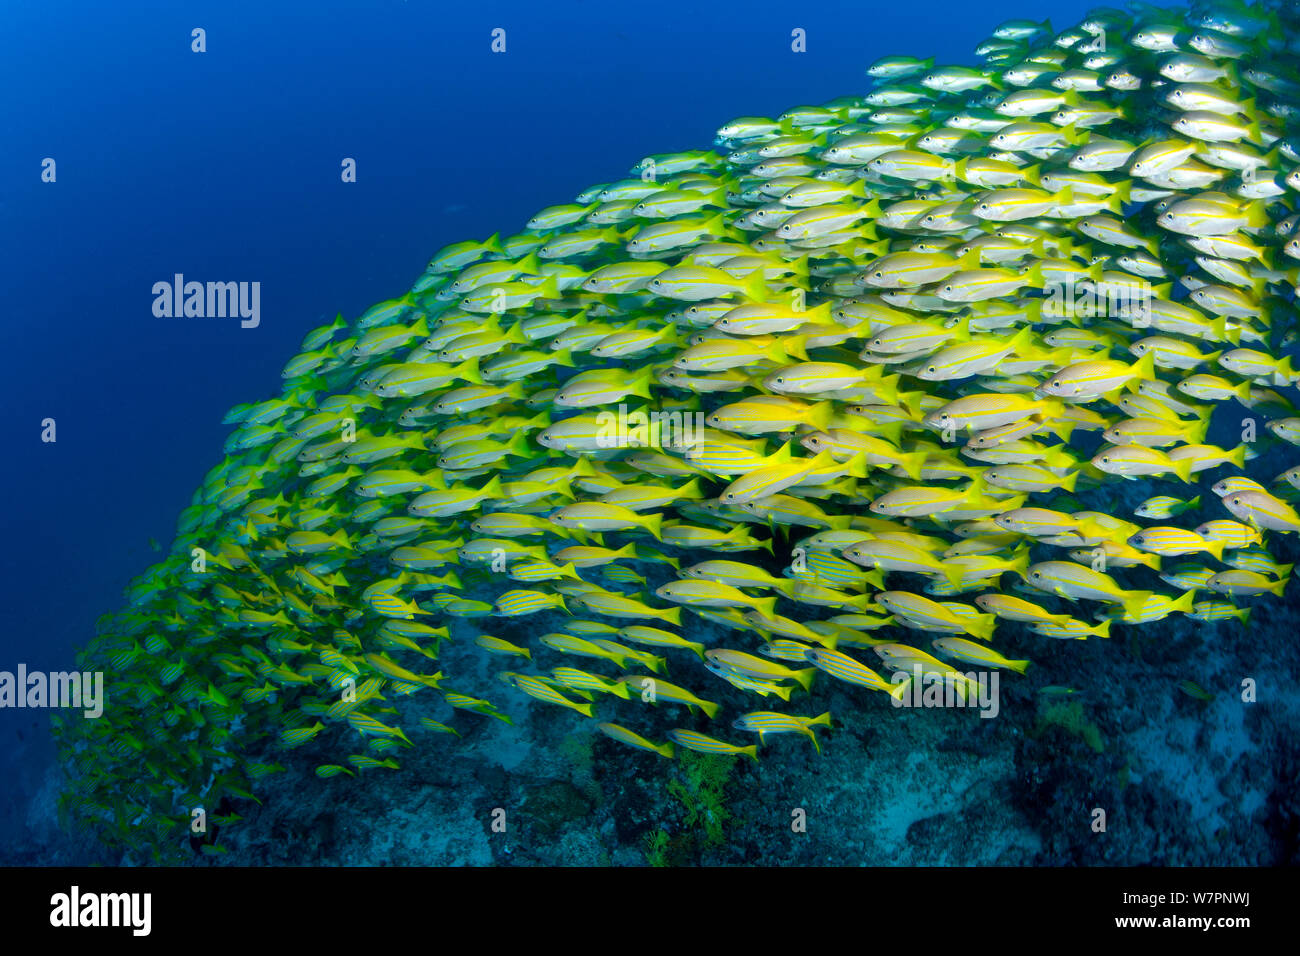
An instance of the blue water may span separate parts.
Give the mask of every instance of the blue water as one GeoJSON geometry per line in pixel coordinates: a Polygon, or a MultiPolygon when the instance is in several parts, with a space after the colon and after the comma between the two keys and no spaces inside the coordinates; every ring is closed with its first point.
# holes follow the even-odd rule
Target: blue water
{"type": "MultiPolygon", "coordinates": [[[[425,2],[201,3],[52,3],[6,3],[0,11],[0,104],[0,343],[7,361],[0,384],[3,526],[0,566],[0,668],[69,669],[99,615],[119,606],[122,586],[155,559],[148,541],[169,542],[177,515],[220,453],[227,408],[278,392],[281,368],[309,328],[406,290],[434,251],[452,241],[514,231],[540,206],[569,200],[586,185],[617,178],[648,153],[707,147],[719,123],[739,115],[769,115],[863,89],[865,66],[884,54],[934,55],[938,62],[973,63],[971,49],[1002,19],[1043,16],[1040,2],[869,4],[859,2],[708,4],[670,0],[654,4],[492,2],[477,7],[425,2]],[[260,281],[262,325],[243,330],[235,319],[154,318],[150,286],[177,273],[199,280],[260,281]],[[507,29],[507,53],[490,53],[490,30],[507,29]],[[345,156],[358,162],[358,182],[339,181],[345,156]],[[806,30],[808,53],[790,52],[790,32],[806,30]],[[190,52],[194,27],[206,30],[207,53],[190,52]],[[39,440],[46,417],[57,422],[57,443],[39,440]],[[57,182],[41,182],[42,160],[57,162],[57,182]]],[[[52,758],[43,714],[0,709],[0,846],[20,844],[27,803],[52,758]]],[[[1050,12],[1058,25],[1076,21],[1091,4],[1057,1],[1050,12]]]]}

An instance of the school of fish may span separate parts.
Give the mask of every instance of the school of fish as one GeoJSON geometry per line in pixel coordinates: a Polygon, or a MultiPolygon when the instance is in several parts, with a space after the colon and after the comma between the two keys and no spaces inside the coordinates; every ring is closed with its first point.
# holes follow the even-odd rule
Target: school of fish
{"type": "Polygon", "coordinates": [[[775,734],[817,735],[832,724],[823,688],[846,685],[883,719],[908,719],[889,702],[923,674],[965,691],[973,671],[1023,672],[1046,639],[1098,639],[1172,615],[1245,621],[1256,595],[1281,596],[1291,574],[1268,544],[1300,530],[1300,468],[1247,478],[1252,460],[1269,448],[1300,445],[1292,359],[1300,252],[1300,77],[1295,13],[1218,1],[1182,9],[1099,10],[1061,33],[1045,22],[1008,21],[976,49],[979,68],[894,55],[871,65],[868,93],[723,124],[712,149],[649,156],[621,178],[539,211],[519,234],[444,247],[408,293],[311,332],[285,370],[279,396],[232,409],[224,455],[182,514],[168,557],[131,582],[123,609],[104,617],[78,665],[106,672],[108,704],[103,719],[55,718],[68,784],[60,805],[70,825],[157,861],[187,853],[195,807],[227,827],[295,748],[312,745],[320,778],[397,768],[407,747],[446,747],[513,694],[576,712],[622,744],[672,757],[678,748],[757,757],[775,734]],[[501,664],[500,685],[469,687],[437,666],[452,626],[501,664]],[[1128,514],[1082,509],[1075,497],[1132,479],[1158,492],[1128,514]],[[1233,442],[1205,443],[1216,408],[1233,442]]]}

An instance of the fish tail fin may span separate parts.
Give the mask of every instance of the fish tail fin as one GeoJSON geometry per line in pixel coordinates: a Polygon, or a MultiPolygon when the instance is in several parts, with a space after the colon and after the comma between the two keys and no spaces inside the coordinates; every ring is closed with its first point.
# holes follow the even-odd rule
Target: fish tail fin
{"type": "Polygon", "coordinates": [[[812,742],[818,754],[822,755],[820,743],[814,731],[812,731],[810,727],[805,727],[804,731],[812,742]]]}
{"type": "Polygon", "coordinates": [[[514,457],[527,458],[533,454],[527,433],[519,432],[507,443],[507,447],[506,454],[516,456],[514,457]]]}
{"type": "Polygon", "coordinates": [[[701,701],[699,705],[710,720],[716,719],[717,713],[719,712],[721,705],[715,702],[701,701]]]}
{"type": "Polygon", "coordinates": [[[796,592],[802,582],[796,579],[788,578],[783,578],[772,583],[773,589],[778,591],[793,600],[793,596],[796,592]]]}
{"type": "Polygon", "coordinates": [[[660,616],[664,619],[677,626],[681,627],[681,609],[674,607],[663,612],[660,616]]]}
{"type": "Polygon", "coordinates": [[[987,641],[992,638],[998,617],[992,614],[984,614],[970,621],[967,625],[968,632],[979,639],[987,641]]]}
{"type": "MultiPolygon", "coordinates": [[[[1066,404],[1062,401],[1058,399],[1045,399],[1042,404],[1042,409],[1039,416],[1044,422],[1053,422],[1060,418],[1065,414],[1066,404]]],[[[1066,437],[1061,440],[1068,441],[1068,431],[1066,437]]]]}
{"type": "Polygon", "coordinates": [[[1032,662],[1026,658],[1021,660],[1008,660],[1006,664],[1008,668],[1015,671],[1020,674],[1024,675],[1032,662]]]}
{"type": "Polygon", "coordinates": [[[1133,372],[1134,378],[1145,380],[1155,378],[1154,349],[1145,352],[1138,361],[1130,368],[1133,372]]]}
{"type": "Polygon", "coordinates": [[[1144,609],[1147,602],[1154,594],[1150,591],[1131,591],[1126,593],[1125,597],[1121,603],[1127,615],[1136,615],[1144,609]]]}
{"type": "Polygon", "coordinates": [[[808,336],[789,336],[770,347],[776,351],[772,352],[773,356],[780,355],[783,359],[782,364],[791,357],[804,361],[809,360],[805,349],[808,336]]]}
{"type": "Polygon", "coordinates": [[[793,677],[803,688],[805,692],[811,693],[811,686],[814,678],[818,672],[817,668],[813,667],[793,672],[793,677]]]}
{"type": "Polygon", "coordinates": [[[1209,410],[1211,414],[1200,418],[1188,426],[1188,434],[1189,442],[1193,444],[1203,444],[1205,441],[1213,411],[1212,405],[1209,410]]]}
{"type": "MultiPolygon", "coordinates": [[[[870,467],[867,457],[866,452],[860,452],[851,458],[847,463],[848,476],[860,479],[865,479],[868,475],[870,467]]],[[[826,486],[829,488],[834,486],[826,486]]]]}
{"type": "Polygon", "coordinates": [[[452,374],[456,377],[477,385],[484,385],[480,370],[479,360],[476,355],[453,367],[452,374]]]}
{"type": "Polygon", "coordinates": [[[1030,545],[1026,544],[1013,554],[1008,564],[1007,569],[1015,573],[1022,578],[1027,577],[1028,569],[1030,562],[1030,555],[1031,549],[1030,545]]]}
{"type": "Polygon", "coordinates": [[[705,497],[700,485],[700,480],[699,476],[694,476],[681,488],[677,490],[678,497],[693,500],[705,497]]]}
{"type": "Polygon", "coordinates": [[[1178,460],[1170,459],[1171,468],[1176,476],[1186,483],[1192,483],[1192,460],[1190,458],[1178,460]]]}
{"type": "Polygon", "coordinates": [[[1217,341],[1226,341],[1234,346],[1239,346],[1241,339],[1241,326],[1236,324],[1229,324],[1226,316],[1219,316],[1212,322],[1212,330],[1217,341]]]}
{"type": "Polygon", "coordinates": [[[1102,638],[1109,638],[1112,622],[1109,618],[1101,622],[1092,628],[1087,632],[1102,638]]]}
{"type": "Polygon", "coordinates": [[[809,408],[807,414],[807,422],[823,432],[829,427],[835,412],[834,403],[829,400],[816,403],[809,408]]]}
{"type": "Polygon", "coordinates": [[[530,275],[536,275],[540,273],[541,263],[536,251],[534,250],[514,265],[522,273],[530,275]]]}
{"type": "Polygon", "coordinates": [[[921,452],[910,453],[900,456],[900,464],[909,478],[916,480],[920,479],[922,469],[928,457],[927,453],[923,451],[921,452]]]}
{"type": "Polygon", "coordinates": [[[830,323],[834,321],[831,300],[810,308],[806,308],[802,313],[807,323],[815,323],[819,324],[830,323]]]}
{"type": "Polygon", "coordinates": [[[1034,334],[1032,326],[1024,326],[1009,340],[1007,347],[1011,353],[1018,355],[1025,355],[1027,351],[1032,348],[1034,340],[1034,334]]]}
{"type": "Polygon", "coordinates": [[[663,517],[662,513],[652,513],[654,514],[645,515],[641,523],[657,540],[662,540],[662,529],[661,529],[663,517]]]}
{"type": "Polygon", "coordinates": [[[1257,200],[1248,203],[1245,210],[1246,216],[1246,227],[1251,228],[1263,228],[1271,224],[1271,219],[1267,212],[1267,206],[1265,200],[1257,200]]]}
{"type": "MultiPolygon", "coordinates": [[[[951,326],[952,336],[951,342],[969,342],[972,337],[971,322],[974,314],[964,316],[951,326]]],[[[961,257],[963,268],[976,269],[982,267],[978,250],[972,249],[965,255],[961,257]]]]}
{"type": "Polygon", "coordinates": [[[878,400],[884,404],[897,404],[899,397],[898,383],[902,376],[896,374],[888,376],[881,376],[877,384],[877,390],[878,400]]]}
{"type": "Polygon", "coordinates": [[[1052,446],[1045,451],[1043,455],[1043,461],[1048,467],[1055,468],[1067,468],[1075,465],[1076,461],[1066,449],[1069,446],[1052,446]]]}
{"type": "Polygon", "coordinates": [[[1063,442],[1068,443],[1075,427],[1075,423],[1071,421],[1056,421],[1040,416],[1036,417],[1045,424],[1050,432],[1063,442]]]}

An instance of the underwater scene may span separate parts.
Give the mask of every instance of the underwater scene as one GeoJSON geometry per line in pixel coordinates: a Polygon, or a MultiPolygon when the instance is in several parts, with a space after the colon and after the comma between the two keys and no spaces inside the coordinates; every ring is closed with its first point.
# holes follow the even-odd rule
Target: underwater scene
{"type": "Polygon", "coordinates": [[[0,662],[0,864],[27,866],[1279,866],[1299,861],[1300,612],[1292,579],[1300,530],[1300,411],[1296,287],[1300,269],[1300,8],[1293,3],[942,5],[893,11],[859,3],[719,9],[504,4],[474,13],[412,3],[97,8],[74,3],[5,11],[11,154],[4,159],[9,351],[18,367],[5,383],[5,595],[0,662]]]}

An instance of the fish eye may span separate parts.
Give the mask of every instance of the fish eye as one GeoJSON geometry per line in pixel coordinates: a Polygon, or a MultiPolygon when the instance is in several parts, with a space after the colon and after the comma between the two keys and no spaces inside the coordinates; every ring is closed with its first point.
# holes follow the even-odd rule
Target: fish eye
{"type": "Polygon", "coordinates": [[[1033,572],[1032,575],[1035,579],[1041,578],[1041,572],[1033,572]]]}

